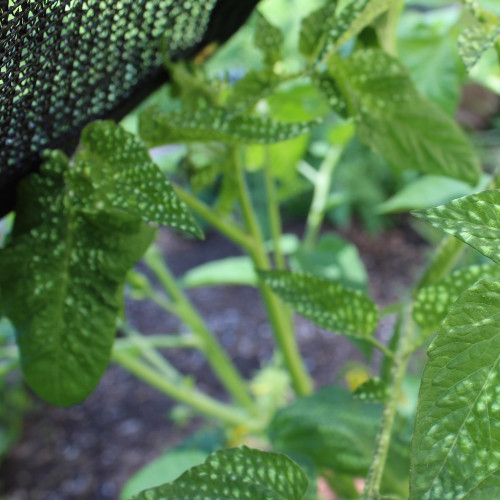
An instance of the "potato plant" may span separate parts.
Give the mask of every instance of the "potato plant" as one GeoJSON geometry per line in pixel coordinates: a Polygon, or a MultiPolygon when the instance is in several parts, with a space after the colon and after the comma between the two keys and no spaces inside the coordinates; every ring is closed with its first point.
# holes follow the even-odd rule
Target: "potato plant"
{"type": "MultiPolygon", "coordinates": [[[[397,172],[414,171],[477,186],[483,174],[477,153],[453,117],[457,100],[444,85],[431,85],[420,72],[411,73],[398,57],[396,31],[403,4],[398,0],[353,0],[349,2],[326,2],[302,19],[298,45],[301,67],[290,72],[283,63],[285,34],[260,13],[255,18],[255,46],[262,54],[262,65],[235,80],[209,77],[197,64],[165,62],[172,76],[171,101],[141,111],[137,136],[109,120],[92,123],[84,131],[73,159],[58,151],[47,151],[41,170],[21,183],[13,228],[0,254],[0,306],[15,327],[18,350],[2,348],[1,354],[11,362],[18,357],[27,384],[39,396],[52,404],[66,406],[78,403],[91,393],[111,360],[171,398],[220,423],[228,432],[260,439],[265,452],[243,446],[209,454],[175,451],[163,458],[162,483],[133,496],[147,500],[189,498],[308,499],[323,498],[316,485],[318,480],[341,498],[479,499],[500,497],[499,359],[500,303],[500,190],[493,174],[486,189],[436,207],[417,210],[412,214],[448,234],[435,250],[422,277],[401,301],[382,312],[367,294],[366,283],[335,259],[337,241],[320,234],[326,212],[339,201],[332,193],[332,177],[349,143],[355,139],[381,157],[397,172]],[[189,283],[251,284],[259,289],[273,333],[277,352],[275,366],[264,368],[252,381],[268,377],[264,398],[240,372],[184,292],[189,283]],[[316,392],[298,349],[291,310],[330,332],[348,337],[365,351],[381,351],[380,373],[352,390],[333,385],[316,392]],[[203,238],[200,220],[242,248],[244,257],[217,262],[193,271],[183,280],[176,280],[153,241],[159,224],[203,238]],[[123,292],[125,284],[135,298],[152,301],[184,322],[186,334],[147,336],[131,328],[123,316],[123,292]],[[207,395],[172,366],[159,348],[199,349],[231,398],[224,403],[207,395]],[[287,251],[280,216],[280,204],[307,181],[313,192],[303,240],[287,251]],[[415,415],[404,411],[400,402],[411,356],[430,342],[415,415]],[[171,182],[151,158],[148,150],[169,144],[184,144],[181,172],[188,182],[171,182]],[[266,194],[265,233],[248,182],[248,168],[256,161],[266,194]],[[317,165],[300,162],[312,134],[327,136],[328,146],[317,165]],[[396,314],[395,328],[387,346],[373,335],[382,316],[396,314]],[[468,246],[488,257],[490,262],[455,268],[455,263],[468,246]],[[142,256],[151,273],[144,274],[131,269],[142,256]],[[275,105],[292,95],[291,109],[275,105]],[[284,400],[289,381],[295,400],[284,400]],[[359,477],[364,478],[362,493],[354,487],[359,477]],[[211,202],[197,195],[211,192],[211,202]],[[115,339],[117,326],[124,335],[115,339]]],[[[467,1],[463,12],[449,33],[458,41],[465,69],[472,69],[486,51],[500,52],[498,17],[467,1]]]]}

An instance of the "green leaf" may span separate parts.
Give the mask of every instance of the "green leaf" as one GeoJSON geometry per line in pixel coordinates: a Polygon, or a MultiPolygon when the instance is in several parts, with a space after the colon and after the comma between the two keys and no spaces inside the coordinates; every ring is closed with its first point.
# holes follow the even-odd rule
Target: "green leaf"
{"type": "Polygon", "coordinates": [[[312,76],[312,82],[323,96],[326,100],[330,108],[337,113],[343,118],[348,118],[349,114],[346,100],[341,91],[337,83],[328,72],[315,72],[312,76]]]}
{"type": "Polygon", "coordinates": [[[308,480],[306,475],[297,464],[284,455],[276,453],[267,453],[242,446],[238,448],[223,450],[211,454],[203,464],[189,470],[171,483],[147,490],[134,497],[135,500],[183,500],[196,497],[205,500],[239,500],[243,499],[254,500],[302,500],[308,485],[308,480]]]}
{"type": "Polygon", "coordinates": [[[312,250],[306,250],[300,247],[292,257],[291,264],[293,271],[305,272],[337,282],[348,288],[353,288],[362,291],[366,291],[368,279],[367,273],[358,251],[356,247],[337,235],[332,233],[326,233],[321,236],[316,245],[312,250]]]}
{"type": "Polygon", "coordinates": [[[97,121],[86,127],[82,134],[81,143],[83,147],[77,155],[74,167],[70,172],[76,186],[85,185],[83,192],[75,188],[76,195],[85,200],[85,204],[92,208],[102,209],[103,205],[119,209],[140,217],[147,222],[153,222],[173,227],[200,237],[204,236],[185,206],[178,198],[169,181],[157,166],[152,161],[144,143],[111,121],[97,121]],[[93,186],[90,192],[88,185],[93,186]]]}
{"type": "Polygon", "coordinates": [[[297,399],[290,405],[278,411],[270,424],[268,431],[273,448],[287,452],[301,453],[311,457],[317,466],[332,468],[339,473],[356,474],[364,474],[369,467],[382,407],[378,404],[355,401],[348,390],[334,386],[323,389],[310,396],[297,399]]]}
{"type": "Polygon", "coordinates": [[[76,209],[72,204],[65,176],[69,167],[67,159],[62,153],[54,152],[45,161],[39,174],[33,174],[20,185],[16,220],[11,243],[0,252],[0,299],[8,316],[15,325],[23,372],[29,385],[43,399],[57,405],[70,405],[80,402],[93,390],[107,366],[116,329],[116,318],[123,308],[122,291],[126,273],[141,256],[152,241],[155,231],[143,223],[139,217],[118,210],[98,211],[76,209]]]}
{"type": "Polygon", "coordinates": [[[465,29],[459,38],[459,52],[468,73],[473,68],[485,52],[494,46],[495,42],[500,38],[500,27],[498,22],[494,23],[478,23],[465,29]]]}
{"type": "Polygon", "coordinates": [[[126,483],[121,492],[120,498],[123,500],[128,500],[133,496],[148,488],[159,486],[164,483],[173,481],[188,469],[201,463],[207,458],[207,453],[200,450],[170,450],[163,455],[149,463],[132,476],[126,483]]]}
{"type": "Polygon", "coordinates": [[[259,12],[257,12],[257,19],[255,29],[254,45],[263,53],[266,65],[273,66],[278,61],[282,59],[282,53],[281,48],[284,41],[284,36],[280,29],[273,25],[259,12]]]}
{"type": "Polygon", "coordinates": [[[325,38],[325,22],[333,22],[334,15],[337,5],[337,1],[329,1],[326,5],[319,8],[311,13],[302,20],[301,29],[299,39],[299,50],[304,56],[312,58],[318,53],[325,38]]]}
{"type": "MultiPolygon", "coordinates": [[[[292,455],[305,455],[313,460],[318,469],[333,469],[334,473],[365,476],[372,460],[376,436],[382,413],[382,404],[355,400],[348,390],[333,385],[322,389],[310,396],[299,398],[288,406],[278,411],[269,426],[268,433],[273,448],[292,455]]],[[[396,493],[407,497],[409,458],[409,445],[411,437],[411,428],[406,420],[397,416],[387,464],[383,480],[383,493],[396,493]]]]}
{"type": "Polygon", "coordinates": [[[451,13],[445,18],[442,12],[432,10],[424,14],[420,12],[412,16],[405,16],[406,22],[399,30],[401,35],[398,39],[398,55],[408,69],[414,83],[421,94],[436,103],[450,116],[454,116],[459,104],[461,89],[466,73],[459,55],[457,45],[457,35],[454,26],[457,21],[458,9],[456,15],[451,13]]]}
{"type": "Polygon", "coordinates": [[[226,106],[236,112],[244,111],[250,108],[260,100],[273,92],[278,82],[270,70],[268,68],[259,71],[255,70],[250,70],[240,79],[233,86],[226,102],[226,106]]]}
{"type": "Polygon", "coordinates": [[[442,499],[491,499],[500,497],[500,407],[498,403],[498,389],[500,385],[499,355],[500,351],[500,282],[496,279],[488,279],[479,282],[462,295],[454,304],[428,352],[429,359],[423,374],[416,420],[416,426],[412,445],[411,500],[442,499]]]}
{"type": "Polygon", "coordinates": [[[340,9],[337,8],[336,16],[327,33],[325,45],[321,51],[320,58],[327,54],[337,50],[338,48],[360,32],[376,18],[395,4],[395,0],[352,0],[340,9]]]}
{"type": "Polygon", "coordinates": [[[291,139],[309,132],[317,123],[316,121],[307,122],[283,123],[263,117],[241,115],[237,116],[222,108],[205,108],[192,112],[177,112],[165,113],[158,108],[153,107],[143,112],[140,117],[140,133],[144,140],[152,147],[176,142],[205,141],[216,141],[234,143],[255,143],[270,144],[291,139]]]}
{"type": "Polygon", "coordinates": [[[353,398],[359,400],[369,402],[385,402],[388,396],[388,388],[384,381],[379,378],[371,378],[357,387],[353,394],[353,398]]]}
{"type": "Polygon", "coordinates": [[[349,112],[356,118],[358,138],[382,156],[396,169],[416,170],[426,173],[451,177],[476,185],[479,180],[480,164],[474,150],[465,136],[456,123],[435,105],[418,94],[410,80],[405,69],[399,62],[378,49],[358,50],[347,59],[333,58],[329,61],[329,70],[342,87],[349,104],[349,112]]]}
{"type": "Polygon", "coordinates": [[[365,295],[361,292],[343,287],[338,283],[306,274],[283,271],[262,271],[258,274],[268,286],[283,300],[299,313],[322,328],[355,338],[365,338],[370,337],[377,325],[378,319],[378,312],[375,304],[365,295]]]}
{"type": "Polygon", "coordinates": [[[491,259],[496,263],[500,265],[500,247],[498,243],[500,239],[500,190],[491,190],[454,200],[447,204],[434,208],[413,212],[415,216],[427,221],[434,226],[454,236],[491,259]]]}
{"type": "Polygon", "coordinates": [[[230,257],[205,263],[189,270],[181,279],[181,285],[185,288],[192,288],[204,286],[225,285],[238,285],[257,286],[257,276],[252,262],[248,256],[241,256],[239,257],[230,257]]]}
{"type": "Polygon", "coordinates": [[[496,265],[493,264],[489,265],[476,265],[458,270],[434,284],[424,287],[420,289],[414,303],[413,316],[417,324],[427,332],[432,332],[438,330],[448,311],[460,295],[475,283],[481,279],[489,277],[500,277],[500,267],[496,265]]]}
{"type": "Polygon", "coordinates": [[[483,175],[479,184],[473,188],[467,183],[446,177],[431,175],[425,175],[407,184],[399,191],[386,201],[377,206],[377,212],[382,213],[393,213],[426,208],[445,203],[459,197],[465,196],[484,189],[490,180],[489,176],[483,175]]]}

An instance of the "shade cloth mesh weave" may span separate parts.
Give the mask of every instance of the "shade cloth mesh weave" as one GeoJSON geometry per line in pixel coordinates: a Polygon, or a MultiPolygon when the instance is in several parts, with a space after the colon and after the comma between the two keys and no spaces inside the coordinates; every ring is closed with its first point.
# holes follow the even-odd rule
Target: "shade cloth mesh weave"
{"type": "MultiPolygon", "coordinates": [[[[170,57],[174,59],[191,55],[201,48],[214,14],[218,11],[223,23],[231,22],[226,15],[228,7],[245,11],[237,19],[240,25],[258,0],[0,0],[0,194],[39,162],[41,151],[48,147],[64,147],[70,138],[78,136],[83,126],[92,120],[111,115],[162,72],[161,40],[163,36],[170,57]]],[[[232,32],[240,26],[234,25],[232,32]]]]}

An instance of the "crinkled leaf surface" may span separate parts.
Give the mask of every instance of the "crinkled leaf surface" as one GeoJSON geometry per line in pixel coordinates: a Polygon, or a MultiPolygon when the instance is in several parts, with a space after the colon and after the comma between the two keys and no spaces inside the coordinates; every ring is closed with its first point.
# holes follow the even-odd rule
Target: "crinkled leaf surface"
{"type": "Polygon", "coordinates": [[[100,121],[87,126],[81,137],[82,150],[78,154],[71,176],[79,176],[78,184],[86,183],[92,186],[92,192],[85,192],[87,205],[93,202],[94,208],[102,208],[102,204],[140,216],[143,220],[169,226],[200,237],[202,233],[184,204],[178,199],[169,181],[157,165],[152,162],[145,144],[136,137],[110,121],[100,121]]]}
{"type": "Polygon", "coordinates": [[[498,279],[489,279],[481,281],[460,296],[451,309],[428,352],[429,359],[423,374],[416,420],[416,426],[412,444],[411,491],[410,499],[414,500],[439,499],[448,500],[500,498],[500,371],[499,367],[500,349],[500,283],[498,279]]]}
{"type": "Polygon", "coordinates": [[[452,177],[475,185],[479,180],[480,167],[478,158],[466,137],[454,121],[433,103],[423,98],[415,89],[401,63],[378,49],[358,50],[346,60],[335,57],[330,60],[329,69],[336,80],[342,83],[349,105],[349,112],[354,115],[357,122],[357,131],[359,139],[387,160],[394,168],[416,170],[426,173],[452,177]]]}
{"type": "Polygon", "coordinates": [[[0,295],[7,314],[16,327],[22,367],[27,382],[40,397],[56,405],[70,405],[81,401],[94,389],[107,365],[115,333],[116,318],[122,307],[122,290],[126,272],[141,256],[152,241],[155,232],[137,216],[116,210],[101,211],[76,209],[71,203],[64,177],[68,170],[68,162],[64,154],[55,152],[44,162],[40,174],[33,174],[21,184],[15,225],[11,244],[0,252],[0,295]]]}
{"type": "Polygon", "coordinates": [[[460,55],[468,72],[473,68],[485,52],[494,46],[495,42],[500,36],[500,27],[497,21],[497,24],[489,23],[478,23],[465,29],[458,39],[460,55]]]}
{"type": "Polygon", "coordinates": [[[500,265],[500,190],[490,190],[454,200],[447,204],[434,208],[413,212],[415,216],[425,220],[434,226],[454,236],[491,259],[496,263],[500,265]]]}
{"type": "Polygon", "coordinates": [[[460,295],[475,283],[481,279],[489,277],[495,277],[500,278],[500,267],[496,265],[492,264],[490,265],[477,265],[458,270],[434,284],[421,288],[415,300],[413,311],[413,316],[416,322],[420,327],[429,332],[438,330],[448,311],[460,295]]]}
{"type": "Polygon", "coordinates": [[[351,38],[356,35],[376,18],[394,4],[396,0],[353,0],[348,3],[344,4],[340,10],[338,8],[333,20],[328,22],[329,27],[326,37],[325,44],[320,53],[320,57],[332,51],[336,50],[351,38]]]}
{"type": "Polygon", "coordinates": [[[267,453],[242,446],[237,448],[218,451],[209,456],[204,463],[189,470],[171,483],[147,490],[135,496],[133,500],[185,500],[189,499],[212,500],[302,500],[308,485],[308,480],[306,475],[297,464],[284,455],[276,453],[267,453]]]}
{"type": "Polygon", "coordinates": [[[311,13],[302,20],[301,29],[299,39],[299,49],[302,54],[308,57],[314,57],[319,50],[326,37],[325,30],[325,23],[329,22],[333,24],[337,2],[332,0],[328,2],[323,6],[311,13]]]}
{"type": "Polygon", "coordinates": [[[362,292],[344,287],[338,283],[303,273],[294,273],[287,271],[262,271],[258,274],[264,281],[279,297],[290,305],[294,310],[319,326],[328,330],[356,338],[365,338],[370,336],[376,328],[378,321],[378,313],[376,305],[362,292]]]}
{"type": "Polygon", "coordinates": [[[284,36],[280,29],[270,23],[262,14],[258,12],[255,30],[254,44],[264,55],[266,65],[273,65],[282,58],[281,47],[284,40],[284,36]]]}
{"type": "Polygon", "coordinates": [[[258,143],[269,144],[287,140],[305,134],[317,123],[316,121],[306,122],[286,123],[278,122],[269,118],[243,115],[233,116],[231,112],[222,108],[209,107],[197,110],[193,112],[178,112],[166,113],[157,108],[151,108],[144,111],[140,118],[140,133],[144,140],[151,146],[157,146],[169,143],[196,141],[215,141],[237,143],[258,143]]]}

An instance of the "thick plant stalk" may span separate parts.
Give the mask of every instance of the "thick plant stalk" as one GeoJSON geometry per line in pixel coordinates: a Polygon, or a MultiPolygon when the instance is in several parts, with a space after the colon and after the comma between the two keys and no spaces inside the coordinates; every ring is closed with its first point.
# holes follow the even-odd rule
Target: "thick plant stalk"
{"type": "MultiPolygon", "coordinates": [[[[298,395],[308,395],[312,390],[312,383],[303,363],[297,344],[292,324],[285,308],[281,302],[266,284],[259,280],[259,288],[272,327],[276,342],[283,355],[284,362],[290,374],[293,386],[298,395]]],[[[262,234],[254,212],[244,175],[244,171],[236,150],[235,155],[235,165],[239,194],[239,200],[246,226],[253,239],[253,244],[249,252],[256,269],[261,270],[267,270],[271,268],[270,262],[265,250],[262,234]]]]}
{"type": "Polygon", "coordinates": [[[410,315],[408,311],[403,311],[404,317],[404,323],[395,356],[391,373],[391,383],[388,391],[389,399],[385,404],[379,429],[376,441],[374,456],[368,474],[364,490],[359,500],[378,500],[380,493],[380,486],[387,458],[398,402],[400,397],[403,380],[407,371],[408,363],[412,353],[411,346],[413,333],[410,315]]]}
{"type": "Polygon", "coordinates": [[[213,418],[233,426],[243,426],[249,429],[258,430],[259,424],[253,416],[249,416],[245,411],[217,401],[189,386],[185,384],[180,384],[176,381],[171,381],[136,356],[121,349],[117,349],[112,351],[112,360],[140,379],[144,381],[175,400],[188,405],[200,413],[208,417],[213,418]]]}
{"type": "Polygon", "coordinates": [[[252,412],[256,410],[247,386],[240,374],[217,340],[213,335],[187,297],[178,285],[159,252],[154,246],[145,254],[145,261],[155,273],[159,281],[174,301],[173,307],[178,317],[191,328],[194,335],[198,337],[202,345],[201,349],[220,381],[237,402],[252,412]]]}

